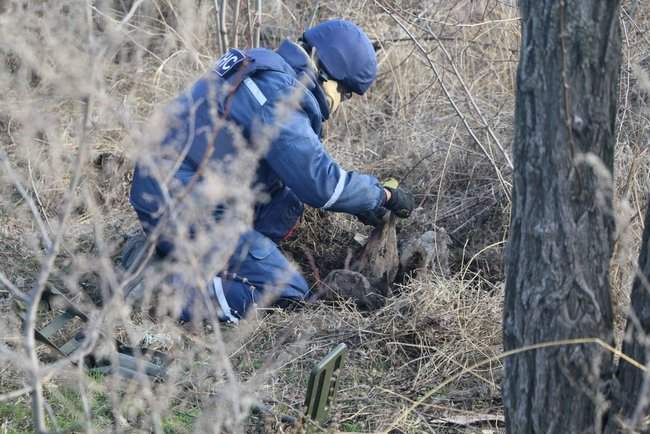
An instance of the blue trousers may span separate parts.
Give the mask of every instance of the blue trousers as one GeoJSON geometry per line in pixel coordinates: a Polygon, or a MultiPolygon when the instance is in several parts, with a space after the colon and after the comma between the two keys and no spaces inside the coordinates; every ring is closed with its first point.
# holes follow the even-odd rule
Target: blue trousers
{"type": "Polygon", "coordinates": [[[216,276],[212,283],[212,292],[226,318],[230,320],[244,316],[250,307],[264,300],[264,306],[273,305],[281,305],[305,299],[309,294],[309,288],[307,283],[300,273],[291,265],[273,241],[253,229],[242,236],[234,253],[230,259],[226,272],[216,276]],[[222,289],[224,299],[221,299],[220,289],[222,289]]]}
{"type": "MultiPolygon", "coordinates": [[[[289,262],[279,249],[276,243],[256,230],[250,230],[241,236],[234,252],[228,262],[226,269],[214,276],[207,289],[211,299],[216,305],[221,320],[234,321],[244,317],[251,307],[261,302],[266,306],[282,306],[303,300],[308,297],[310,292],[308,284],[302,276],[289,262]]],[[[184,321],[191,321],[194,316],[194,310],[202,308],[202,298],[197,288],[184,288],[188,293],[187,300],[179,318],[184,321]]],[[[148,235],[158,222],[151,219],[148,214],[136,210],[145,231],[148,235]]],[[[174,248],[173,243],[163,239],[158,244],[158,256],[167,256],[174,248]]]]}

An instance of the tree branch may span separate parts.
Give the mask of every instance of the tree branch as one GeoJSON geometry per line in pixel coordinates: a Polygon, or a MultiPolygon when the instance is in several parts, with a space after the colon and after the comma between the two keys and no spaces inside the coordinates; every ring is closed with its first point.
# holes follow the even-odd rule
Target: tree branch
{"type": "Polygon", "coordinates": [[[0,160],[3,164],[11,182],[24,200],[25,200],[36,222],[46,249],[50,249],[52,244],[49,235],[42,217],[35,203],[22,184],[19,177],[10,164],[6,153],[2,150],[0,150],[0,160]]]}
{"type": "Polygon", "coordinates": [[[26,294],[15,286],[5,275],[5,274],[0,271],[0,283],[7,287],[14,297],[15,297],[21,301],[27,303],[29,299],[26,294]]]}
{"type": "Polygon", "coordinates": [[[428,54],[417,39],[395,15],[392,10],[389,9],[377,0],[374,2],[395,21],[400,26],[416,45],[427,61],[436,79],[440,84],[445,96],[461,119],[466,129],[472,138],[492,165],[503,188],[509,203],[511,202],[511,185],[505,179],[499,167],[494,159],[481,142],[469,124],[464,114],[461,112],[444,83],[442,81],[438,70],[428,54]]]}
{"type": "Polygon", "coordinates": [[[222,43],[224,51],[228,49],[229,45],[227,25],[226,19],[227,11],[227,0],[222,0],[221,5],[219,10],[220,32],[222,40],[222,43]]]}
{"type": "Polygon", "coordinates": [[[232,35],[233,47],[238,47],[238,24],[239,24],[241,0],[235,0],[235,8],[234,13],[233,24],[232,35]]]}
{"type": "Polygon", "coordinates": [[[255,47],[259,47],[260,45],[261,34],[262,20],[262,0],[257,0],[257,26],[255,36],[255,47]]]}
{"type": "Polygon", "coordinates": [[[46,287],[47,281],[54,267],[54,263],[63,240],[68,218],[73,208],[75,193],[80,181],[83,166],[87,158],[88,148],[86,141],[90,102],[87,96],[84,102],[81,131],[79,142],[79,148],[76,159],[72,178],[63,200],[63,212],[59,220],[58,231],[55,240],[44,259],[37,281],[31,293],[26,315],[24,331],[25,335],[24,347],[30,363],[30,376],[29,380],[30,386],[33,390],[32,399],[32,410],[35,427],[37,432],[46,432],[43,404],[42,387],[40,377],[40,372],[38,356],[36,351],[35,336],[36,322],[39,304],[46,287]]]}

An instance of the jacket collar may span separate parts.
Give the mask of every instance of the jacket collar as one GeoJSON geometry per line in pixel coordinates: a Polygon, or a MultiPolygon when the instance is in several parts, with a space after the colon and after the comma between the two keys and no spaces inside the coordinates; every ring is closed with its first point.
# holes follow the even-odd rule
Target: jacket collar
{"type": "Polygon", "coordinates": [[[318,103],[323,120],[327,120],[329,116],[329,107],[324,93],[319,83],[317,76],[317,72],[310,59],[306,51],[301,46],[286,38],[275,51],[294,69],[298,78],[307,88],[313,95],[318,103]]]}

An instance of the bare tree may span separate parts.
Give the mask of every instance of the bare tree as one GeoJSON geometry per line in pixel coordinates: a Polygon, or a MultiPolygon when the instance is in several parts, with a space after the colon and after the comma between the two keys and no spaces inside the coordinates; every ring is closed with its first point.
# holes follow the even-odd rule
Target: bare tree
{"type": "MultiPolygon", "coordinates": [[[[515,119],[513,198],[503,325],[505,350],[510,350],[540,343],[590,337],[612,342],[613,319],[608,272],[613,243],[612,180],[619,70],[621,62],[621,38],[619,24],[619,1],[598,2],[577,0],[543,1],[521,0],[522,30],[521,55],[518,71],[515,119]]],[[[512,433],[563,432],[601,432],[607,406],[604,386],[611,377],[612,356],[597,345],[559,345],[523,352],[506,360],[503,393],[507,426],[512,433]]]]}

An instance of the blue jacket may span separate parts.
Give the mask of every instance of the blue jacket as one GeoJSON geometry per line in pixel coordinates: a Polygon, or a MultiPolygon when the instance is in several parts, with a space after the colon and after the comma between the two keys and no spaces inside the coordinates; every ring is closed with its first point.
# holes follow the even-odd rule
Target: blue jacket
{"type": "MultiPolygon", "coordinates": [[[[178,153],[186,150],[187,154],[173,177],[181,184],[187,184],[197,171],[207,150],[214,119],[214,101],[220,114],[225,114],[241,128],[244,137],[252,144],[261,124],[277,126],[265,156],[260,160],[256,170],[255,185],[262,193],[255,209],[254,228],[275,241],[281,239],[294,225],[302,213],[303,204],[332,211],[360,214],[380,207],[384,204],[385,196],[382,186],[375,177],[344,170],[326,151],[320,140],[323,121],[329,117],[328,105],[305,51],[293,42],[286,39],[276,51],[265,49],[231,50],[218,60],[213,69],[196,82],[190,89],[175,99],[167,110],[169,118],[161,149],[172,148],[178,153]],[[283,115],[281,121],[276,120],[276,105],[283,104],[297,89],[302,93],[299,107],[287,115],[283,115]],[[234,92],[218,92],[226,83],[231,85],[241,82],[234,92]]],[[[165,203],[163,189],[142,163],[135,170],[130,199],[143,223],[150,228],[158,222],[160,211],[165,203]]],[[[222,128],[216,138],[212,158],[227,164],[228,156],[238,153],[226,128],[222,128]]],[[[222,204],[214,204],[215,209],[222,209],[222,204]]]]}

